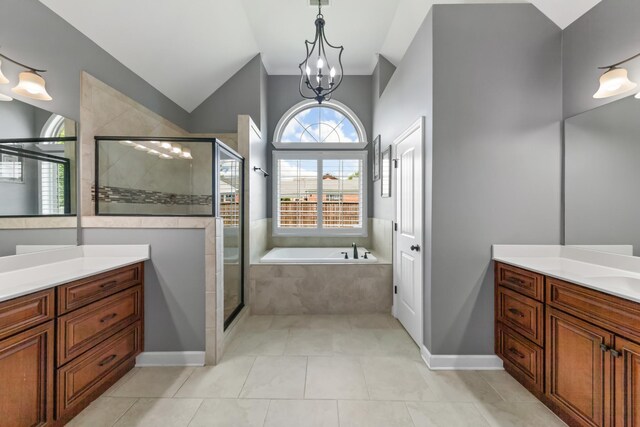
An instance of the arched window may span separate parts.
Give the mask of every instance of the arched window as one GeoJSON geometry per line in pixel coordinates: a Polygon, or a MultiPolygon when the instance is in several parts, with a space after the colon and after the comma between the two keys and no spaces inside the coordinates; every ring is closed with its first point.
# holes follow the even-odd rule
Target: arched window
{"type": "Polygon", "coordinates": [[[334,100],[320,105],[314,101],[304,101],[291,108],[280,120],[275,130],[273,144],[277,149],[273,151],[273,235],[318,236],[367,236],[367,176],[368,154],[366,150],[367,138],[361,122],[349,108],[334,100]]]}
{"type": "Polygon", "coordinates": [[[336,101],[330,101],[320,104],[314,101],[303,101],[293,107],[283,115],[275,129],[273,145],[277,148],[300,149],[355,149],[364,148],[367,144],[367,137],[361,122],[353,112],[345,105],[336,101]]]}

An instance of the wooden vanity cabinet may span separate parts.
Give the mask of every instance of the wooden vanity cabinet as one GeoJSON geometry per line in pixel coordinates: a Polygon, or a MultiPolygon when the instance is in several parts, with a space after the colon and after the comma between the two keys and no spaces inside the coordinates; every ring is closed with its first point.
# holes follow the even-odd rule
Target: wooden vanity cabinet
{"type": "Polygon", "coordinates": [[[608,427],[640,427],[640,304],[581,286],[496,262],[496,352],[504,362],[505,370],[520,382],[571,426],[608,427]],[[515,276],[522,280],[520,295],[513,295],[515,281],[504,287],[505,280],[515,276]],[[536,350],[543,351],[539,366],[531,363],[536,350]],[[542,294],[531,284],[544,283],[542,294]],[[537,331],[542,323],[542,341],[538,340],[537,331]],[[539,323],[535,313],[542,313],[543,322],[539,323]],[[537,366],[540,377],[530,366],[537,366]],[[505,346],[505,336],[510,339],[505,346]],[[542,302],[541,306],[536,305],[537,300],[542,302]],[[509,318],[509,312],[516,318],[509,318]]]}
{"type": "Polygon", "coordinates": [[[135,365],[135,358],[143,349],[143,299],[144,265],[140,263],[0,303],[0,425],[16,427],[49,426],[62,426],[87,406],[135,365]]]}

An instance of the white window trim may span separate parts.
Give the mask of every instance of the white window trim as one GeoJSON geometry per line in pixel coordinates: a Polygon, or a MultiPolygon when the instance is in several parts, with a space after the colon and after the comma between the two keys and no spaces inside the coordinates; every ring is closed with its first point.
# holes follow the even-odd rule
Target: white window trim
{"type": "Polygon", "coordinates": [[[368,237],[368,198],[367,187],[368,151],[273,151],[273,162],[272,169],[274,177],[272,181],[272,200],[273,236],[321,236],[328,237],[343,236],[368,237]],[[361,179],[362,185],[362,227],[351,229],[328,229],[322,228],[322,221],[320,220],[317,228],[288,228],[286,229],[278,227],[279,216],[278,215],[278,161],[282,159],[303,160],[318,160],[318,201],[318,215],[321,220],[321,201],[323,196],[322,185],[322,159],[358,159],[362,161],[361,179]]]}
{"type": "Polygon", "coordinates": [[[352,150],[363,149],[368,145],[368,141],[365,129],[362,123],[354,112],[344,104],[336,100],[326,101],[322,104],[339,112],[347,117],[355,126],[360,142],[352,143],[325,143],[281,142],[283,132],[290,120],[301,111],[318,105],[317,101],[313,100],[305,100],[291,107],[280,119],[275,129],[273,145],[278,149],[326,150],[352,150]]]}

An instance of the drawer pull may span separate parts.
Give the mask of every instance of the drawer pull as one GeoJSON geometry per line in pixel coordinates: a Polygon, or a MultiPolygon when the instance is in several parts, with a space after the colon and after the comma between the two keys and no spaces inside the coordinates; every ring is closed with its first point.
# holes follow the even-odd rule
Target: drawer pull
{"type": "Polygon", "coordinates": [[[621,353],[616,350],[612,348],[611,347],[610,351],[613,357],[618,358],[621,356],[621,353]]]}
{"type": "Polygon", "coordinates": [[[99,362],[98,366],[100,366],[101,367],[106,365],[115,359],[118,356],[115,354],[113,354],[111,355],[99,362]]]}
{"type": "Polygon", "coordinates": [[[523,318],[525,317],[524,313],[514,308],[509,308],[508,311],[513,314],[523,318]]]}
{"type": "Polygon", "coordinates": [[[509,352],[510,352],[520,358],[523,359],[525,358],[525,355],[520,352],[516,349],[512,347],[510,349],[509,347],[509,352]]]}
{"type": "Polygon", "coordinates": [[[116,281],[112,281],[101,284],[99,287],[102,289],[109,289],[114,287],[117,286],[118,282],[116,281]]]}
{"type": "Polygon", "coordinates": [[[513,284],[521,286],[525,284],[525,281],[514,277],[510,277],[506,280],[509,282],[513,284]]]}
{"type": "Polygon", "coordinates": [[[101,319],[100,318],[100,323],[104,323],[116,317],[117,317],[117,313],[112,313],[106,316],[101,319]]]}

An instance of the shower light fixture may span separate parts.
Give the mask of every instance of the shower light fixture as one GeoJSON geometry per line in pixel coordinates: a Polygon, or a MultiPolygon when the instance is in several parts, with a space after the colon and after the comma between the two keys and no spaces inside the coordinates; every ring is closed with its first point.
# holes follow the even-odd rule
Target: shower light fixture
{"type": "Polygon", "coordinates": [[[302,97],[308,99],[314,99],[320,104],[324,101],[330,99],[332,94],[341,84],[344,73],[342,62],[342,54],[344,50],[344,46],[335,46],[328,42],[325,33],[325,20],[321,10],[322,1],[318,1],[318,12],[315,22],[316,32],[313,42],[305,40],[306,53],[306,57],[304,61],[299,64],[300,76],[299,92],[302,97]],[[333,58],[337,63],[339,70],[330,65],[333,58]],[[311,66],[315,66],[316,70],[312,80],[311,66]],[[327,55],[327,50],[335,52],[331,58],[327,55]],[[327,77],[326,70],[323,75],[323,69],[330,70],[327,77]]]}
{"type": "Polygon", "coordinates": [[[626,93],[634,89],[639,85],[629,79],[627,69],[619,67],[624,64],[636,58],[640,57],[640,53],[617,63],[603,67],[599,67],[599,69],[606,70],[600,77],[600,85],[598,90],[592,97],[596,99],[602,99],[626,93]]]}
{"type": "MultiPolygon", "coordinates": [[[[46,101],[52,100],[46,89],[46,83],[44,79],[40,74],[46,72],[46,70],[36,69],[16,61],[4,55],[0,54],[0,57],[5,59],[27,70],[19,73],[19,83],[11,89],[16,94],[37,100],[46,101]]],[[[10,81],[4,76],[0,69],[0,84],[6,84],[10,81]]]]}

